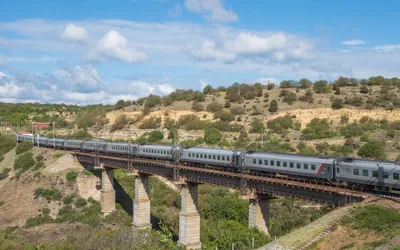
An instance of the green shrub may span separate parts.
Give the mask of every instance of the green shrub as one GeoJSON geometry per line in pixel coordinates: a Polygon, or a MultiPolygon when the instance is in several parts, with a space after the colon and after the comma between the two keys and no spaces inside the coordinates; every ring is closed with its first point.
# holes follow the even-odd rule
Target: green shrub
{"type": "Polygon", "coordinates": [[[192,110],[196,111],[197,112],[203,111],[204,109],[204,108],[203,104],[202,104],[195,100],[194,102],[193,100],[192,106],[192,110]]]}
{"type": "Polygon", "coordinates": [[[36,155],[35,159],[38,163],[39,162],[43,160],[44,158],[42,154],[41,154],[37,156],[36,155]]]}
{"type": "Polygon", "coordinates": [[[32,152],[27,152],[17,157],[14,163],[14,170],[15,170],[19,171],[19,175],[31,168],[35,163],[32,152]]]}
{"type": "Polygon", "coordinates": [[[148,141],[154,143],[152,142],[157,142],[162,140],[164,137],[164,136],[163,132],[162,132],[158,130],[153,130],[155,131],[150,132],[148,137],[148,141]]]}
{"type": "Polygon", "coordinates": [[[272,100],[270,103],[268,111],[272,113],[274,113],[278,111],[278,102],[276,100],[272,100]]]}
{"type": "Polygon", "coordinates": [[[307,140],[319,139],[326,138],[331,138],[335,136],[336,134],[335,132],[331,130],[329,123],[327,119],[324,119],[314,118],[307,124],[305,129],[302,131],[302,135],[301,138],[307,140]]]}
{"type": "Polygon", "coordinates": [[[292,105],[295,101],[296,103],[297,98],[296,94],[290,91],[286,90],[281,90],[279,97],[283,96],[283,102],[285,102],[289,104],[290,105],[292,105]]]}
{"type": "Polygon", "coordinates": [[[61,192],[59,190],[52,188],[48,189],[42,188],[37,188],[34,193],[35,199],[40,198],[38,197],[43,197],[47,199],[48,200],[61,200],[62,196],[61,192]]]}
{"type": "Polygon", "coordinates": [[[91,134],[88,131],[84,130],[78,130],[80,131],[74,132],[74,133],[67,136],[65,137],[70,139],[85,140],[89,140],[93,138],[91,134]]]}
{"type": "Polygon", "coordinates": [[[43,161],[38,161],[38,163],[37,161],[32,169],[32,171],[36,171],[44,167],[45,166],[43,161]]]}
{"type": "Polygon", "coordinates": [[[8,174],[11,170],[11,168],[4,168],[2,172],[0,174],[0,180],[2,180],[8,177],[8,174]]]}
{"type": "Polygon", "coordinates": [[[16,148],[16,154],[18,155],[28,151],[28,150],[32,149],[33,145],[32,147],[32,142],[28,141],[24,141],[24,142],[19,143],[16,148]]]}
{"type": "Polygon", "coordinates": [[[66,175],[67,182],[68,181],[73,182],[71,181],[76,181],[77,177],[78,177],[78,173],[76,171],[73,170],[69,171],[66,175]]]}
{"type": "Polygon", "coordinates": [[[1,208],[4,204],[4,201],[2,200],[0,200],[0,206],[1,208]]]}
{"type": "Polygon", "coordinates": [[[265,130],[265,127],[263,119],[257,118],[253,118],[252,122],[251,123],[251,127],[249,131],[251,133],[260,133],[265,130]]]}
{"type": "Polygon", "coordinates": [[[328,93],[330,92],[330,88],[327,81],[323,80],[320,80],[315,82],[313,88],[315,93],[328,93]]]}
{"type": "Polygon", "coordinates": [[[384,143],[380,141],[373,140],[369,140],[369,141],[363,144],[360,148],[358,152],[358,155],[362,157],[384,160],[388,157],[386,157],[385,147],[385,143],[384,143]]]}
{"type": "Polygon", "coordinates": [[[80,208],[81,208],[87,205],[87,202],[84,198],[78,197],[75,202],[74,205],[75,203],[75,207],[80,208]]]}
{"type": "Polygon", "coordinates": [[[205,129],[204,137],[204,141],[208,144],[214,144],[218,143],[221,139],[222,136],[220,131],[218,129],[214,128],[209,128],[205,129]]]}
{"type": "Polygon", "coordinates": [[[245,111],[243,107],[239,106],[235,105],[237,106],[233,106],[230,108],[230,112],[235,115],[240,115],[244,114],[245,111]]]}
{"type": "Polygon", "coordinates": [[[207,111],[212,113],[216,113],[221,111],[223,107],[222,106],[222,105],[217,102],[211,102],[213,103],[208,104],[206,108],[207,111]]]}
{"type": "Polygon", "coordinates": [[[6,153],[11,150],[11,149],[15,147],[16,143],[14,138],[7,136],[0,136],[0,153],[1,157],[4,153],[6,153]]]}
{"type": "Polygon", "coordinates": [[[293,129],[294,122],[292,117],[290,115],[286,115],[286,116],[276,118],[267,122],[267,128],[271,130],[276,133],[285,133],[285,131],[289,129],[293,129]]]}
{"type": "Polygon", "coordinates": [[[331,108],[335,110],[343,108],[343,100],[340,98],[334,98],[332,101],[331,108]]]}

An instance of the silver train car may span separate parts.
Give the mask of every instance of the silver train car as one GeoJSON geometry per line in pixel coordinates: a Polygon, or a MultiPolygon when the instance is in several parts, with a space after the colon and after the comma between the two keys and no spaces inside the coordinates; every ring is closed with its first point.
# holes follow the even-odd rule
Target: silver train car
{"type": "Polygon", "coordinates": [[[209,148],[191,147],[183,149],[181,154],[180,161],[190,163],[203,164],[221,166],[235,166],[235,156],[241,153],[233,150],[220,149],[216,148],[209,148]]]}

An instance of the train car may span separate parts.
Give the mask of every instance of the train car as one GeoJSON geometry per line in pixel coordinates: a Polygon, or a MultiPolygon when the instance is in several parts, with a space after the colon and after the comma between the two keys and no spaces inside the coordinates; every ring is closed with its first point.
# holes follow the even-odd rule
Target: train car
{"type": "Polygon", "coordinates": [[[105,153],[106,151],[106,147],[108,142],[104,141],[96,140],[90,140],[88,141],[84,141],[82,145],[82,150],[85,151],[96,151],[101,153],[105,153]]]}
{"type": "Polygon", "coordinates": [[[48,137],[35,137],[35,145],[42,147],[46,147],[47,143],[49,139],[48,137]]]}
{"type": "Polygon", "coordinates": [[[285,174],[289,175],[325,179],[330,180],[334,178],[334,174],[333,167],[335,162],[335,158],[306,156],[302,155],[256,152],[247,152],[244,158],[244,162],[245,166],[252,170],[275,173],[285,174]]]}
{"type": "Polygon", "coordinates": [[[46,146],[51,148],[55,147],[56,148],[63,149],[64,147],[64,145],[65,139],[57,138],[51,138],[47,140],[47,142],[46,146]]]}
{"type": "Polygon", "coordinates": [[[67,149],[77,150],[81,150],[83,142],[85,141],[81,140],[76,140],[66,139],[64,143],[64,147],[67,149]]]}
{"type": "Polygon", "coordinates": [[[105,149],[107,154],[112,154],[131,155],[136,155],[137,150],[138,146],[137,144],[131,144],[119,142],[110,142],[106,145],[106,149],[105,149]]]}
{"type": "Polygon", "coordinates": [[[171,160],[176,160],[176,155],[175,150],[176,152],[177,148],[173,146],[161,145],[139,145],[137,155],[141,157],[153,158],[171,160]]]}
{"type": "Polygon", "coordinates": [[[371,160],[350,158],[343,158],[337,160],[335,167],[336,181],[344,181],[350,183],[354,183],[360,185],[364,185],[371,188],[381,187],[387,189],[400,189],[400,163],[396,162],[384,161],[371,160]]]}
{"type": "Polygon", "coordinates": [[[28,141],[33,142],[33,136],[31,135],[19,135],[19,138],[18,138],[20,142],[24,141],[28,141]]]}
{"type": "Polygon", "coordinates": [[[234,167],[236,161],[234,156],[241,152],[239,152],[232,150],[223,149],[215,148],[211,148],[189,147],[191,148],[186,148],[182,150],[182,152],[180,160],[183,162],[202,164],[211,165],[230,167],[234,167]]]}

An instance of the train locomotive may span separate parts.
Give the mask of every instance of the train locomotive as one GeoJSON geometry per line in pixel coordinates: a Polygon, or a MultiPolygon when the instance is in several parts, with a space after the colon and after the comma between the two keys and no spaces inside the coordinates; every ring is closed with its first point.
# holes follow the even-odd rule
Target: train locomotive
{"type": "Polygon", "coordinates": [[[17,142],[30,141],[36,146],[68,150],[75,150],[85,152],[97,152],[102,154],[137,157],[151,159],[163,160],[182,163],[182,164],[201,167],[205,166],[223,169],[239,171],[241,168],[245,168],[252,172],[257,172],[271,174],[278,174],[330,182],[346,182],[351,185],[361,186],[367,189],[377,188],[387,190],[389,189],[400,190],[400,166],[399,162],[372,160],[353,158],[343,158],[308,156],[304,155],[277,153],[232,150],[228,149],[172,146],[170,145],[148,145],[131,144],[120,142],[111,142],[99,140],[77,140],[57,138],[37,137],[30,135],[23,135],[17,134],[16,137],[17,142]]]}

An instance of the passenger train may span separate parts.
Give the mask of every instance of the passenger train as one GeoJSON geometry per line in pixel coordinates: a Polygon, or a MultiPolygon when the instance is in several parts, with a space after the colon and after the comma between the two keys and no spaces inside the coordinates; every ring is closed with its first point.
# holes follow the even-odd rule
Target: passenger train
{"type": "Polygon", "coordinates": [[[99,153],[124,156],[128,156],[171,161],[200,166],[207,166],[219,168],[227,168],[238,171],[240,168],[244,167],[250,171],[284,175],[308,178],[319,180],[326,180],[332,182],[346,182],[352,185],[358,185],[368,189],[378,188],[386,190],[391,189],[400,190],[400,162],[370,160],[353,158],[341,158],[309,156],[294,154],[273,153],[265,152],[243,151],[224,149],[159,145],[147,145],[131,144],[119,142],[112,142],[96,140],[77,140],[56,138],[38,137],[17,134],[16,137],[17,142],[30,141],[36,146],[46,147],[69,150],[76,150],[84,152],[91,152],[95,151],[99,153]]]}

